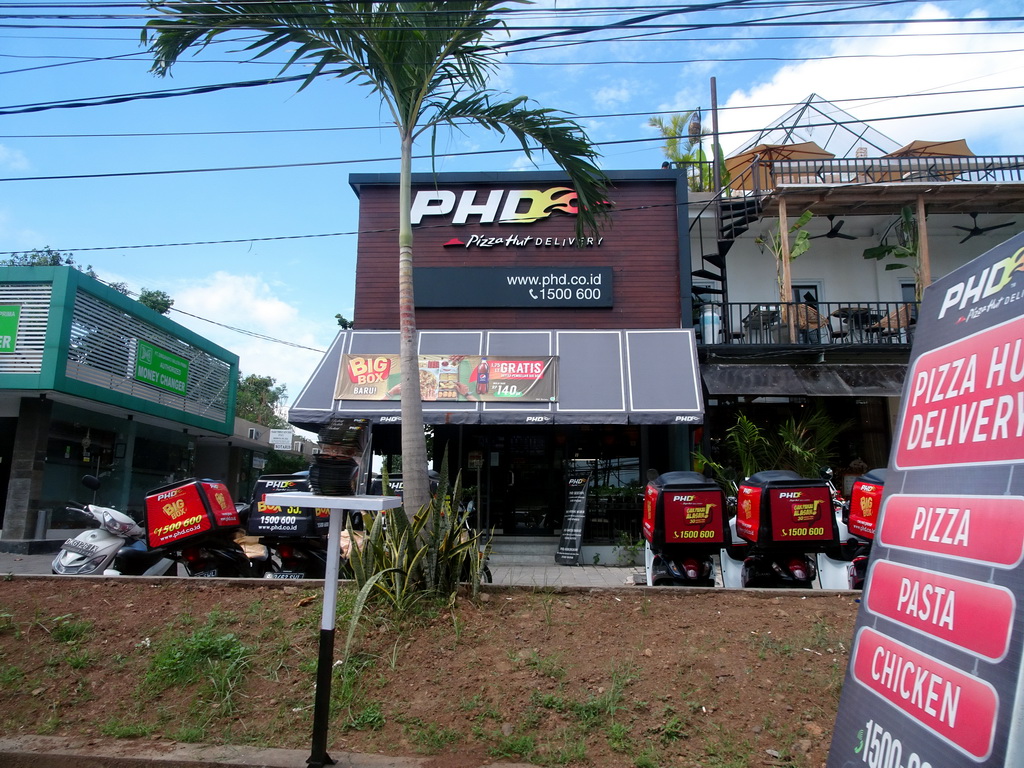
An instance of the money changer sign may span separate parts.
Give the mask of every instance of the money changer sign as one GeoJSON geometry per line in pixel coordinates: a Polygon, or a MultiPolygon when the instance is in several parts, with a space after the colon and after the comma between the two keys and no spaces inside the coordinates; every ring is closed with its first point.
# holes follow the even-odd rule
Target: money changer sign
{"type": "Polygon", "coordinates": [[[139,339],[137,343],[134,379],[182,396],[186,394],[189,366],[189,362],[183,358],[139,339]]]}
{"type": "Polygon", "coordinates": [[[15,350],[21,309],[20,305],[0,305],[0,354],[7,353],[13,353],[15,350]]]}
{"type": "Polygon", "coordinates": [[[1016,236],[928,288],[920,310],[883,497],[880,518],[831,745],[828,768],[1005,768],[1024,765],[1024,621],[1016,609],[1024,603],[1024,286],[1024,235],[1016,236]]]}

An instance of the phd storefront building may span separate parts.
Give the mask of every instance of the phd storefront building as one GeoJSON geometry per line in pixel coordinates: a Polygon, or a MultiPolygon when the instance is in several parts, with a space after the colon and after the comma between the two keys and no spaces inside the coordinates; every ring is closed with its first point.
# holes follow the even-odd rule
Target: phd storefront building
{"type": "Polygon", "coordinates": [[[0,499],[3,503],[1,547],[18,552],[17,544],[45,538],[46,528],[81,527],[82,522],[65,511],[66,500],[83,498],[82,475],[99,475],[103,486],[95,502],[140,515],[146,492],[154,487],[204,471],[203,453],[214,463],[231,448],[238,369],[238,357],[71,267],[0,267],[0,499]],[[211,444],[223,444],[222,452],[210,449],[211,444]]]}
{"type": "MultiPolygon", "coordinates": [[[[448,447],[450,464],[479,492],[481,524],[505,534],[554,534],[560,527],[567,500],[567,478],[575,466],[592,468],[591,500],[610,514],[590,514],[589,538],[614,537],[619,530],[639,531],[640,497],[648,470],[689,469],[689,452],[704,417],[691,316],[685,178],[673,171],[612,172],[611,217],[598,236],[579,242],[575,238],[575,195],[559,172],[415,175],[412,208],[415,231],[415,294],[425,421],[433,426],[435,462],[448,447]]],[[[376,453],[399,453],[400,392],[396,391],[398,342],[398,176],[359,174],[349,178],[360,202],[354,329],[341,332],[289,412],[292,424],[314,431],[333,414],[371,418],[376,453]]]]}

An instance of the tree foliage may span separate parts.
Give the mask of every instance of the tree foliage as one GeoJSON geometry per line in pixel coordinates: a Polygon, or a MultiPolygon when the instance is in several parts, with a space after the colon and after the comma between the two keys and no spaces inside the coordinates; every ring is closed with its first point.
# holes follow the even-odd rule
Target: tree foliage
{"type": "Polygon", "coordinates": [[[577,236],[593,232],[605,212],[605,176],[595,164],[597,153],[579,124],[553,109],[531,108],[525,96],[511,98],[487,89],[487,79],[498,65],[488,44],[505,26],[500,13],[511,1],[525,4],[525,0],[479,0],[460,2],[241,2],[221,4],[197,0],[150,3],[162,16],[148,23],[141,36],[153,56],[152,72],[164,76],[187,49],[205,47],[222,35],[244,36],[252,59],[279,53],[288,56],[283,70],[295,65],[307,67],[301,90],[325,73],[371,89],[380,98],[398,132],[400,146],[398,250],[402,437],[402,452],[407,466],[424,469],[404,473],[404,496],[414,510],[429,502],[413,289],[413,233],[410,215],[413,146],[416,140],[429,133],[433,150],[438,128],[476,125],[516,139],[530,160],[538,150],[547,153],[568,176],[576,194],[577,236]]]}
{"type": "Polygon", "coordinates": [[[139,294],[138,301],[145,306],[163,315],[167,315],[175,302],[166,292],[159,290],[143,288],[139,294]]]}
{"type": "Polygon", "coordinates": [[[239,373],[235,413],[237,417],[273,428],[283,428],[289,425],[277,412],[286,402],[287,389],[285,385],[278,385],[273,377],[250,374],[244,377],[239,373]]]}
{"type": "MultiPolygon", "coordinates": [[[[72,253],[59,251],[48,247],[15,254],[7,259],[0,260],[0,266],[67,266],[72,267],[95,279],[100,278],[91,265],[84,266],[77,263],[72,253]]],[[[137,299],[140,303],[166,316],[175,302],[165,291],[143,288],[137,299]]],[[[131,292],[126,282],[106,283],[110,288],[127,297],[131,297],[131,292]]]]}
{"type": "Polygon", "coordinates": [[[98,277],[91,265],[83,266],[76,262],[72,253],[59,251],[47,246],[43,248],[15,254],[6,259],[0,261],[1,266],[70,266],[93,278],[98,277]]]}

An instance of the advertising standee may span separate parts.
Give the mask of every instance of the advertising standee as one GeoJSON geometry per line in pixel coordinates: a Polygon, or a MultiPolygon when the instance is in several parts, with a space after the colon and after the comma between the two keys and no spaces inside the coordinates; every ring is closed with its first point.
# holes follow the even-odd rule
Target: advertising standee
{"type": "Polygon", "coordinates": [[[1011,239],[928,288],[920,310],[867,581],[830,750],[828,768],[866,765],[870,768],[1003,768],[1024,765],[1024,680],[1022,673],[1024,621],[1016,609],[1024,597],[1024,304],[1024,235],[1011,239]]]}

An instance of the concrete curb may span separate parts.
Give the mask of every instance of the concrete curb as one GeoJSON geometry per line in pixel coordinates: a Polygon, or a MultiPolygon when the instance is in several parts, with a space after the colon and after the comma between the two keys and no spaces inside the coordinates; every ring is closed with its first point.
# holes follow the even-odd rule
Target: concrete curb
{"type": "MultiPolygon", "coordinates": [[[[0,764],[7,768],[67,768],[72,757],[75,768],[210,768],[214,766],[245,766],[249,768],[305,768],[309,750],[168,743],[132,740],[91,739],[28,735],[0,739],[0,764]]],[[[434,758],[400,757],[344,752],[328,751],[338,768],[425,768],[434,758]]],[[[487,761],[480,765],[489,768],[535,768],[525,763],[500,763],[487,761]]],[[[468,761],[464,768],[472,768],[468,761]]]]}

